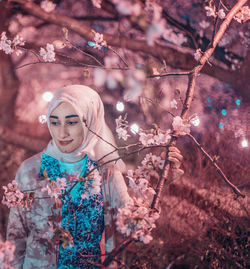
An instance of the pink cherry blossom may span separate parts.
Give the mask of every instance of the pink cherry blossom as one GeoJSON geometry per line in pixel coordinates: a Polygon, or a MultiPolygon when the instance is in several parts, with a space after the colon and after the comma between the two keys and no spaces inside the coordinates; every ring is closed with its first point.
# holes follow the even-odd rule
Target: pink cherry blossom
{"type": "Polygon", "coordinates": [[[13,242],[9,241],[7,241],[3,242],[0,237],[0,268],[3,269],[10,269],[14,268],[9,265],[12,260],[13,262],[14,257],[15,245],[13,242]]]}
{"type": "Polygon", "coordinates": [[[2,203],[9,207],[14,207],[20,205],[22,206],[23,204],[23,200],[25,196],[23,192],[17,189],[18,183],[14,180],[6,186],[3,186],[4,191],[3,200],[2,198],[2,203]]]}
{"type": "Polygon", "coordinates": [[[54,62],[55,60],[55,55],[54,48],[53,44],[51,44],[47,43],[46,48],[47,49],[41,48],[40,49],[40,56],[42,56],[43,60],[46,62],[54,62]]]}
{"type": "Polygon", "coordinates": [[[226,15],[223,9],[220,9],[217,13],[217,14],[220,19],[224,19],[226,15]]]}
{"type": "Polygon", "coordinates": [[[196,61],[199,61],[202,56],[202,52],[201,49],[197,49],[194,54],[194,57],[196,61]]]}
{"type": "Polygon", "coordinates": [[[180,116],[176,116],[173,120],[173,121],[172,125],[174,130],[181,135],[185,135],[190,133],[190,129],[191,125],[187,122],[183,120],[180,116]]]}
{"type": "Polygon", "coordinates": [[[206,16],[207,16],[210,17],[208,16],[216,17],[216,15],[214,7],[212,7],[206,6],[205,8],[206,12],[206,16]]]}
{"type": "Polygon", "coordinates": [[[100,49],[104,46],[105,47],[107,47],[107,43],[103,38],[103,34],[97,33],[99,32],[93,32],[95,33],[94,38],[95,43],[94,48],[100,49]]]}
{"type": "Polygon", "coordinates": [[[43,0],[45,1],[42,1],[40,5],[42,9],[48,13],[52,12],[56,7],[56,3],[55,5],[52,1],[47,0],[43,0]]]}

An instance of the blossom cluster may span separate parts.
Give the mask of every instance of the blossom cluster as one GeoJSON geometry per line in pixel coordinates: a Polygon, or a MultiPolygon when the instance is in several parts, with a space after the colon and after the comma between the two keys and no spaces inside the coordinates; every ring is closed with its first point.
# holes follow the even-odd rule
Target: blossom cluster
{"type": "Polygon", "coordinates": [[[170,134],[170,130],[164,131],[158,128],[155,130],[156,129],[152,129],[148,132],[140,130],[139,135],[139,140],[142,144],[144,146],[163,145],[164,145],[168,144],[171,138],[170,134]]]}
{"type": "Polygon", "coordinates": [[[240,10],[236,15],[234,18],[237,22],[242,23],[243,23],[250,19],[250,8],[247,6],[243,6],[240,10]]]}
{"type": "Polygon", "coordinates": [[[3,200],[2,198],[2,203],[9,207],[14,207],[18,205],[23,205],[23,201],[25,196],[23,191],[21,191],[17,189],[18,183],[14,180],[6,186],[3,186],[4,191],[3,200]]]}
{"type": "Polygon", "coordinates": [[[158,156],[154,155],[151,153],[148,154],[147,153],[145,157],[140,164],[143,164],[133,171],[134,170],[128,170],[127,175],[128,180],[129,178],[129,185],[133,190],[136,196],[144,199],[145,203],[149,204],[152,199],[152,198],[155,193],[154,189],[151,187],[149,182],[151,177],[155,170],[156,174],[157,173],[162,169],[165,161],[158,156]]]}
{"type": "Polygon", "coordinates": [[[55,55],[54,48],[53,44],[51,44],[47,43],[46,48],[47,49],[41,48],[40,49],[40,56],[42,56],[43,60],[46,62],[54,62],[55,60],[55,55]]]}
{"type": "Polygon", "coordinates": [[[14,256],[15,246],[13,242],[9,241],[7,241],[3,242],[0,237],[0,268],[3,269],[8,269],[13,268],[9,265],[12,260],[13,262],[14,256]]]}
{"type": "Polygon", "coordinates": [[[195,60],[198,61],[201,59],[203,53],[202,52],[200,48],[199,48],[195,51],[194,56],[195,60]]]}
{"type": "Polygon", "coordinates": [[[52,180],[48,180],[47,183],[46,187],[44,187],[40,190],[43,192],[47,192],[50,197],[55,197],[53,198],[58,199],[62,192],[64,192],[67,188],[67,183],[66,178],[57,178],[56,181],[52,180]]]}
{"type": "Polygon", "coordinates": [[[87,198],[88,200],[90,196],[96,195],[100,193],[101,192],[101,188],[102,178],[99,172],[95,166],[93,165],[91,166],[90,166],[89,170],[92,171],[88,176],[84,178],[80,178],[80,180],[84,182],[85,188],[86,190],[82,193],[81,198],[83,199],[87,198]]]}
{"type": "Polygon", "coordinates": [[[2,50],[7,54],[13,54],[11,53],[15,52],[17,56],[21,54],[22,52],[19,48],[18,50],[18,46],[22,46],[26,43],[25,42],[22,37],[21,37],[18,35],[16,35],[12,41],[6,37],[6,32],[2,32],[0,42],[0,50],[2,50]]]}
{"type": "Polygon", "coordinates": [[[145,206],[142,200],[138,199],[139,200],[134,200],[134,203],[127,204],[126,207],[118,209],[117,218],[116,220],[117,230],[123,234],[127,236],[132,236],[132,237],[141,241],[145,244],[148,244],[153,238],[151,234],[151,230],[156,227],[155,222],[159,217],[159,213],[145,206]]]}
{"type": "Polygon", "coordinates": [[[152,240],[151,231],[155,226],[155,222],[159,217],[159,213],[154,210],[150,208],[151,202],[156,191],[151,187],[149,182],[153,172],[157,173],[163,168],[164,162],[160,157],[149,153],[145,157],[142,161],[140,166],[135,170],[128,170],[127,177],[129,180],[129,185],[134,192],[133,201],[129,203],[123,208],[118,209],[116,224],[117,224],[117,230],[127,236],[132,236],[132,237],[141,241],[146,244],[152,240]]]}
{"type": "Polygon", "coordinates": [[[189,122],[189,120],[184,120],[179,116],[175,116],[177,117],[174,117],[172,125],[175,132],[176,132],[180,135],[185,135],[190,133],[190,129],[191,125],[189,122]]]}
{"type": "Polygon", "coordinates": [[[118,138],[121,139],[125,140],[125,142],[130,135],[127,133],[128,123],[126,119],[127,118],[122,118],[121,114],[115,121],[116,121],[116,133],[118,134],[118,138]]]}
{"type": "Polygon", "coordinates": [[[107,47],[107,43],[103,38],[103,34],[96,32],[93,30],[92,31],[94,34],[94,41],[96,42],[92,43],[94,42],[88,42],[88,44],[94,48],[99,49],[101,49],[103,47],[107,47]]]}

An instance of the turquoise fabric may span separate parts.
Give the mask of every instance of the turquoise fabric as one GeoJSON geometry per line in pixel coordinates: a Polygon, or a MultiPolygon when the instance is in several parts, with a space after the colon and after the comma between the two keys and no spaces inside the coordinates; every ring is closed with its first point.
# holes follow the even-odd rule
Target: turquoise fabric
{"type": "MultiPolygon", "coordinates": [[[[82,199],[81,195],[87,190],[83,182],[78,182],[72,190],[61,198],[62,206],[62,215],[61,228],[67,229],[73,237],[73,246],[69,245],[64,249],[60,243],[58,262],[57,268],[63,269],[66,268],[75,268],[73,269],[83,268],[90,269],[99,268],[90,263],[100,263],[100,248],[99,244],[104,230],[104,203],[102,191],[99,194],[90,196],[87,198],[82,199]],[[82,257],[82,255],[97,255],[96,257],[90,258],[82,257]]],[[[74,171],[74,167],[69,164],[60,162],[49,155],[43,154],[42,157],[40,172],[41,177],[45,168],[49,178],[56,181],[57,178],[66,178],[67,182],[67,186],[66,190],[70,188],[75,182],[74,177],[84,176],[87,173],[91,165],[95,165],[95,162],[91,161],[86,154],[85,158],[76,164],[81,169],[76,169],[79,171],[74,171]]]]}

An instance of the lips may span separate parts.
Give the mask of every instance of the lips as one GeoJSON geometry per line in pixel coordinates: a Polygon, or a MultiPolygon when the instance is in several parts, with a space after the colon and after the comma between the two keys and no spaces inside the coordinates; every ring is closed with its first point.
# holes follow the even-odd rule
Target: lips
{"type": "Polygon", "coordinates": [[[73,140],[68,140],[70,141],[59,141],[60,145],[65,146],[71,143],[73,140]]]}

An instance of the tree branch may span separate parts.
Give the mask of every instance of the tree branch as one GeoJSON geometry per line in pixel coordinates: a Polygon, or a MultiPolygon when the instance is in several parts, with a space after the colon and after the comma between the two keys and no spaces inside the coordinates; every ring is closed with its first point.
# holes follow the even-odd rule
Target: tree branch
{"type": "MultiPolygon", "coordinates": [[[[103,33],[104,38],[109,45],[116,47],[121,47],[133,51],[140,51],[146,54],[151,55],[161,60],[165,59],[168,65],[174,68],[189,70],[196,64],[193,55],[186,54],[173,48],[157,44],[154,45],[154,47],[149,46],[145,41],[132,39],[125,37],[121,37],[103,33]]],[[[64,15],[53,13],[55,12],[48,13],[32,2],[27,1],[23,0],[8,0],[9,2],[18,3],[22,6],[20,7],[30,14],[38,18],[53,24],[59,25],[77,33],[87,40],[93,40],[93,35],[90,27],[86,26],[86,24],[81,22],[77,20],[64,15]]],[[[202,72],[232,85],[236,88],[238,84],[234,79],[233,75],[235,72],[224,69],[218,66],[213,66],[213,68],[207,66],[203,68],[202,72]]],[[[248,95],[245,96],[249,99],[248,95]]]]}
{"type": "Polygon", "coordinates": [[[241,193],[237,187],[229,181],[229,180],[218,165],[216,163],[213,159],[205,150],[191,134],[187,135],[191,138],[201,151],[207,158],[208,159],[209,159],[212,164],[216,169],[219,174],[220,174],[222,178],[226,183],[227,184],[232,188],[234,192],[237,196],[237,197],[241,196],[241,197],[245,198],[245,195],[241,193]]]}

